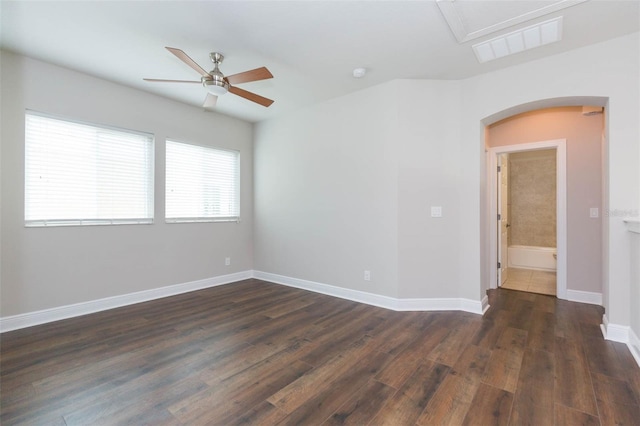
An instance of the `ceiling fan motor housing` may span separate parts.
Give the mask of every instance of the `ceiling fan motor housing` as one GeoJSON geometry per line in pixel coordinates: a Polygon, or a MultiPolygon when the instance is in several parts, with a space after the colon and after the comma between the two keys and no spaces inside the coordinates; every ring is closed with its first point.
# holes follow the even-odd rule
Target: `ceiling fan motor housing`
{"type": "Polygon", "coordinates": [[[210,78],[202,77],[202,84],[208,91],[214,95],[219,96],[224,94],[228,92],[230,86],[228,82],[222,73],[219,69],[219,64],[223,61],[224,57],[221,53],[213,52],[209,54],[211,60],[214,64],[214,69],[211,71],[209,73],[210,78]]]}

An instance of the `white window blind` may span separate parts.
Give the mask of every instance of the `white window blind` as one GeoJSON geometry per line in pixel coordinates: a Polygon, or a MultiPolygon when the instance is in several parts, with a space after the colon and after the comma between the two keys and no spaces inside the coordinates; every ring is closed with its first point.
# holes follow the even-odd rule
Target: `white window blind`
{"type": "Polygon", "coordinates": [[[135,223],[153,223],[153,135],[62,120],[28,111],[25,117],[25,226],[95,225],[135,223]]]}
{"type": "Polygon", "coordinates": [[[239,152],[209,148],[167,140],[166,147],[166,222],[196,222],[219,221],[239,221],[239,152]]]}

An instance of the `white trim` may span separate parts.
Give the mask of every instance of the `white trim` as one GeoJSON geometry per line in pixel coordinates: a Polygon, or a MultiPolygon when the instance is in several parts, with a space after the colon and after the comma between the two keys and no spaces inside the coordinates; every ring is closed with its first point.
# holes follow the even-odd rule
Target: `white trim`
{"type": "Polygon", "coordinates": [[[401,299],[330,285],[261,271],[254,271],[253,278],[319,293],[397,311],[431,311],[454,310],[464,311],[482,315],[488,307],[487,296],[482,301],[460,298],[423,298],[401,299]]]}
{"type": "Polygon", "coordinates": [[[607,338],[607,333],[608,319],[606,316],[606,314],[603,314],[602,320],[602,324],[600,324],[600,328],[603,336],[606,340],[607,338]]]}
{"type": "Polygon", "coordinates": [[[603,335],[605,339],[626,344],[639,367],[640,367],[640,340],[631,327],[614,324],[610,323],[605,313],[603,316],[603,322],[600,326],[603,335]]]}
{"type": "Polygon", "coordinates": [[[489,300],[487,295],[485,295],[481,301],[481,304],[482,314],[486,313],[490,306],[489,304],[489,300]]]}
{"type": "Polygon", "coordinates": [[[0,333],[79,316],[157,299],[230,283],[246,279],[252,278],[252,271],[248,270],[236,273],[208,278],[200,280],[132,293],[48,309],[0,318],[0,333]]]}
{"type": "Polygon", "coordinates": [[[535,150],[556,148],[557,208],[557,245],[557,285],[556,294],[559,299],[567,299],[567,201],[566,148],[566,139],[557,139],[545,141],[488,148],[488,155],[487,182],[489,186],[488,191],[489,215],[487,219],[489,223],[489,282],[490,288],[497,288],[497,219],[497,158],[498,154],[535,150]]]}
{"type": "Polygon", "coordinates": [[[625,218],[623,220],[626,225],[627,229],[629,232],[640,233],[640,219],[634,218],[625,218]]]}
{"type": "Polygon", "coordinates": [[[349,289],[311,281],[295,278],[261,271],[253,270],[253,276],[254,278],[279,284],[323,294],[389,309],[397,310],[396,305],[397,299],[381,295],[349,289]]]}
{"type": "Polygon", "coordinates": [[[624,326],[616,324],[609,323],[607,327],[607,335],[606,339],[609,340],[626,344],[629,343],[629,332],[630,328],[628,326],[624,326]]]}
{"type": "Polygon", "coordinates": [[[573,290],[568,289],[566,293],[567,297],[567,300],[577,302],[598,305],[602,306],[602,295],[601,293],[573,290]]]}
{"type": "Polygon", "coordinates": [[[640,339],[630,327],[629,332],[629,341],[627,345],[629,348],[632,355],[640,368],[640,339]]]}
{"type": "Polygon", "coordinates": [[[482,307],[481,302],[462,298],[413,298],[411,299],[395,299],[395,307],[390,307],[388,308],[398,311],[449,311],[453,310],[458,311],[463,311],[482,315],[482,307]]]}
{"type": "Polygon", "coordinates": [[[6,317],[0,318],[0,333],[80,316],[193,291],[253,278],[302,289],[397,311],[431,311],[454,310],[463,311],[481,315],[489,308],[487,295],[480,301],[462,298],[423,298],[401,299],[304,280],[260,271],[247,270],[241,272],[153,289],[68,305],[6,317]]]}
{"type": "Polygon", "coordinates": [[[607,318],[605,313],[603,316],[603,322],[601,325],[601,330],[605,339],[608,340],[628,344],[629,342],[629,335],[630,327],[610,323],[607,318]]]}

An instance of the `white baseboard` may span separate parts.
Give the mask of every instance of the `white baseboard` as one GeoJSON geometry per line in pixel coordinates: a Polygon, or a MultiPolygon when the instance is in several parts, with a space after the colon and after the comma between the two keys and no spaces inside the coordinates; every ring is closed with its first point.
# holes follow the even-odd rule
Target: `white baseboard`
{"type": "Polygon", "coordinates": [[[601,293],[573,290],[567,289],[566,294],[567,300],[571,301],[576,302],[599,305],[600,307],[602,304],[602,295],[601,293]]]}
{"type": "Polygon", "coordinates": [[[629,331],[629,341],[627,344],[629,348],[631,353],[639,366],[640,366],[640,338],[635,334],[634,330],[630,328],[629,331]]]}
{"type": "Polygon", "coordinates": [[[395,307],[397,299],[381,295],[344,288],[286,276],[254,270],[253,273],[254,278],[279,284],[323,294],[389,309],[397,310],[395,307]]]}
{"type": "Polygon", "coordinates": [[[602,324],[600,324],[600,328],[604,338],[607,339],[607,333],[608,319],[606,315],[607,314],[603,314],[602,320],[602,324]]]}
{"type": "Polygon", "coordinates": [[[481,301],[481,304],[482,314],[486,313],[486,312],[489,308],[490,307],[488,297],[486,294],[481,301]]]}
{"type": "Polygon", "coordinates": [[[252,278],[251,270],[225,275],[143,291],[121,295],[85,302],[1,318],[0,319],[0,333],[46,323],[102,311],[115,308],[162,298],[175,295],[252,278]]]}
{"type": "Polygon", "coordinates": [[[254,271],[253,277],[258,279],[328,295],[397,311],[431,311],[456,310],[469,312],[482,315],[486,310],[489,304],[485,300],[479,301],[461,298],[423,298],[401,299],[350,289],[344,288],[316,282],[259,271],[254,271]]]}
{"type": "Polygon", "coordinates": [[[601,325],[601,330],[605,339],[622,343],[625,343],[628,347],[638,366],[640,366],[640,340],[631,327],[610,323],[605,313],[603,316],[603,322],[601,325]]]}
{"type": "Polygon", "coordinates": [[[482,315],[489,307],[486,295],[481,301],[462,298],[421,298],[401,299],[355,290],[259,271],[243,271],[237,273],[220,276],[148,290],[69,305],[38,311],[0,318],[0,333],[6,332],[42,324],[148,301],[252,278],[259,279],[328,295],[397,311],[432,311],[455,310],[469,312],[482,315]]]}
{"type": "Polygon", "coordinates": [[[610,323],[605,313],[603,316],[603,322],[601,325],[601,330],[606,340],[609,340],[624,343],[629,343],[629,333],[630,327],[616,324],[610,323]]]}

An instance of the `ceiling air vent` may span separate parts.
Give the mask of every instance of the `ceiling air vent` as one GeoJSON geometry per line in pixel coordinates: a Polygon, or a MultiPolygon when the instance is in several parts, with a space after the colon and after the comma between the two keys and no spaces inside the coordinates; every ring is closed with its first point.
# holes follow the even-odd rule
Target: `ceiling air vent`
{"type": "Polygon", "coordinates": [[[552,43],[558,41],[562,38],[562,16],[536,24],[507,34],[473,45],[473,49],[479,62],[482,63],[552,43]]]}

